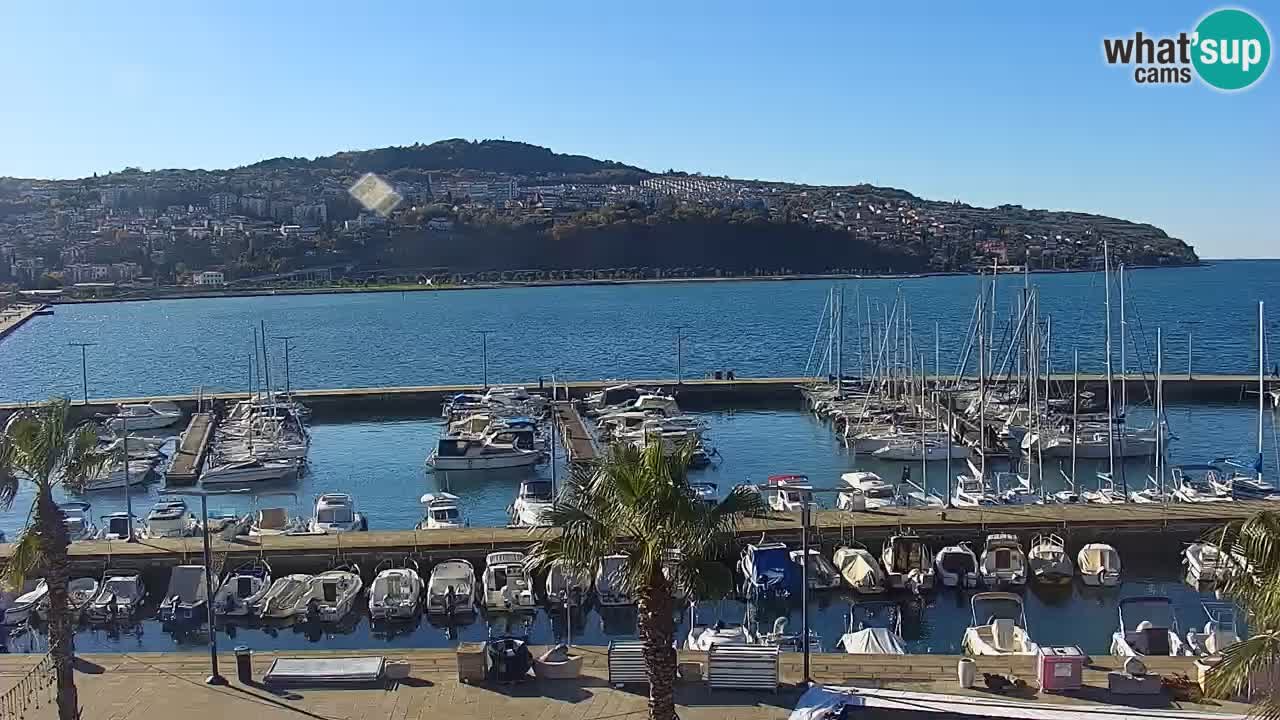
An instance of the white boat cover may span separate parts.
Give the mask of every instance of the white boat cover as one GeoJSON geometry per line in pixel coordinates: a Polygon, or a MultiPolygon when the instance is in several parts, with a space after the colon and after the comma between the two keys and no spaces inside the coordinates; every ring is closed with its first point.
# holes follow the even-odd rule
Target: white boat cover
{"type": "Polygon", "coordinates": [[[905,648],[900,638],[888,628],[866,628],[843,635],[839,643],[848,653],[859,654],[893,654],[900,655],[905,654],[905,648]]]}
{"type": "Polygon", "coordinates": [[[312,658],[279,658],[274,660],[264,679],[266,683],[319,685],[336,684],[355,684],[376,682],[382,678],[385,664],[385,657],[312,658]]]}
{"type": "MultiPolygon", "coordinates": [[[[1132,720],[1136,717],[1152,717],[1155,712],[1115,705],[1055,705],[1003,699],[851,687],[814,685],[801,696],[788,720],[824,720],[838,716],[842,707],[875,708],[900,712],[903,717],[914,717],[930,713],[993,718],[1014,718],[1028,720],[1132,720]]],[[[1245,720],[1245,715],[1201,712],[1178,711],[1159,708],[1158,717],[1173,720],[1245,720]]]]}

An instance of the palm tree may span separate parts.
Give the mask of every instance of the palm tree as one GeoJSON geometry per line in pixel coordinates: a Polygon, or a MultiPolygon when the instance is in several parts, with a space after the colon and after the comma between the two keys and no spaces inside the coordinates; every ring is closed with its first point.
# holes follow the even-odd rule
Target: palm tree
{"type": "Polygon", "coordinates": [[[548,519],[560,532],[537,543],[529,556],[533,568],[559,562],[566,571],[580,577],[594,577],[603,557],[621,552],[629,556],[618,577],[609,579],[638,602],[638,629],[649,679],[649,717],[658,720],[675,720],[674,686],[677,657],[673,645],[675,629],[673,589],[683,589],[695,598],[716,598],[732,591],[733,573],[724,561],[736,552],[736,524],[746,516],[766,512],[759,493],[738,487],[714,507],[696,499],[685,476],[693,447],[686,447],[668,457],[658,442],[643,451],[615,445],[601,463],[572,471],[548,519]]]}
{"type": "Polygon", "coordinates": [[[0,505],[6,509],[12,506],[21,483],[26,482],[35,487],[35,497],[29,513],[30,522],[17,541],[4,572],[5,579],[11,586],[20,586],[28,574],[40,573],[48,585],[50,651],[55,667],[59,720],[73,720],[80,716],[73,672],[73,627],[67,610],[68,550],[69,538],[62,511],[54,500],[53,489],[59,485],[73,492],[83,488],[86,481],[104,465],[108,458],[97,450],[97,436],[91,427],[67,428],[69,401],[57,399],[35,409],[21,411],[11,416],[0,435],[0,505]]]}
{"type": "Polygon", "coordinates": [[[1211,667],[1207,674],[1207,689],[1211,695],[1222,697],[1233,695],[1248,686],[1251,678],[1271,679],[1272,683],[1269,693],[1252,707],[1250,715],[1268,720],[1280,720],[1280,689],[1274,682],[1280,675],[1280,511],[1265,510],[1246,519],[1228,524],[1212,542],[1218,547],[1230,568],[1220,586],[1222,596],[1234,602],[1246,616],[1251,637],[1225,649],[1218,664],[1211,667]]]}

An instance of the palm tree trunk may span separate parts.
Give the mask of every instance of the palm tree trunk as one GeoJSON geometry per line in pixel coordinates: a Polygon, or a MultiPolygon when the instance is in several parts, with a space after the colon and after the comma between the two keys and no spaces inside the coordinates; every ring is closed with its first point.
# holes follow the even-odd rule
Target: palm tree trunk
{"type": "Polygon", "coordinates": [[[68,582],[67,551],[69,540],[62,512],[53,499],[50,488],[44,484],[39,491],[34,523],[39,532],[41,549],[45,561],[44,578],[48,586],[49,612],[49,635],[50,651],[55,668],[57,690],[56,694],[59,720],[77,720],[80,716],[74,674],[73,624],[68,612],[68,582]]]}
{"type": "Polygon", "coordinates": [[[650,587],[641,596],[638,603],[638,631],[644,644],[643,651],[650,685],[649,702],[649,719],[654,720],[678,720],[675,710],[674,691],[677,657],[673,644],[675,625],[673,614],[673,600],[666,580],[659,570],[657,578],[650,582],[650,587]]]}

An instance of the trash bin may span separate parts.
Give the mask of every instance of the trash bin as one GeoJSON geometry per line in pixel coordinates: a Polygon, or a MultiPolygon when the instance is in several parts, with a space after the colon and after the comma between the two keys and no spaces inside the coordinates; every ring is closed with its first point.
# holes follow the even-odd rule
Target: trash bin
{"type": "Polygon", "coordinates": [[[251,650],[246,646],[237,646],[234,650],[238,678],[241,684],[253,684],[253,677],[251,661],[251,650]]]}

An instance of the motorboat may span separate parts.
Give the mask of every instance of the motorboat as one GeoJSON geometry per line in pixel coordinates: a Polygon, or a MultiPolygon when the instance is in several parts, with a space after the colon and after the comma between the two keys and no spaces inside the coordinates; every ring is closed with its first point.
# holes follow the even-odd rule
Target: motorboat
{"type": "Polygon", "coordinates": [[[295,458],[262,459],[254,457],[233,459],[211,457],[200,475],[201,485],[238,484],[293,479],[297,477],[302,464],[295,458]]]}
{"type": "Polygon", "coordinates": [[[718,494],[718,487],[715,483],[707,482],[689,482],[688,486],[694,499],[703,504],[709,507],[713,507],[717,505],[719,501],[718,494]]]}
{"type": "Polygon", "coordinates": [[[886,579],[878,561],[865,547],[841,546],[833,554],[833,563],[846,583],[859,594],[878,594],[885,591],[886,579]]]}
{"type": "Polygon", "coordinates": [[[173,568],[165,595],[159,606],[159,618],[162,622],[175,623],[199,622],[206,617],[206,606],[209,596],[205,565],[180,565],[173,568]]]}
{"type": "Polygon", "coordinates": [[[474,611],[476,602],[477,584],[474,569],[470,562],[460,559],[451,559],[437,564],[430,573],[426,590],[426,612],[431,615],[447,615],[468,614],[474,611]]]}
{"type": "Polygon", "coordinates": [[[141,523],[138,518],[129,516],[126,512],[120,511],[101,516],[102,527],[98,532],[98,539],[109,540],[127,540],[131,532],[135,539],[140,537],[141,523]]]}
{"type": "Polygon", "coordinates": [[[183,537],[195,535],[200,525],[189,511],[186,503],[181,499],[167,499],[156,502],[145,516],[140,534],[142,538],[149,539],[183,537]]]}
{"type": "Polygon", "coordinates": [[[58,505],[63,514],[63,524],[67,531],[69,539],[71,542],[96,539],[98,534],[98,529],[91,519],[91,505],[87,502],[65,502],[58,505]]]}
{"type": "Polygon", "coordinates": [[[625,589],[626,585],[624,575],[628,558],[624,553],[605,556],[601,560],[596,574],[595,583],[597,600],[601,606],[609,607],[634,605],[635,601],[625,589]]]}
{"type": "Polygon", "coordinates": [[[638,412],[655,413],[670,417],[681,416],[681,411],[674,397],[657,393],[644,393],[631,400],[625,401],[616,405],[610,406],[609,414],[619,412],[638,412]]]}
{"type": "Polygon", "coordinates": [[[1190,650],[1179,635],[1172,602],[1168,597],[1151,595],[1126,598],[1119,601],[1119,627],[1112,637],[1111,652],[1114,656],[1124,658],[1136,656],[1184,656],[1190,654],[1190,650]]]}
{"type": "Polygon", "coordinates": [[[790,559],[790,552],[785,544],[778,542],[748,543],[738,563],[738,568],[744,579],[744,594],[750,599],[756,601],[786,598],[798,593],[801,589],[799,573],[796,566],[790,559]]]}
{"type": "Polygon", "coordinates": [[[842,490],[837,497],[837,508],[843,510],[873,509],[892,506],[895,504],[895,489],[891,484],[884,481],[878,474],[868,471],[855,471],[844,473],[840,477],[842,490]]]}
{"type": "Polygon", "coordinates": [[[322,622],[339,622],[354,608],[357,599],[363,588],[358,566],[350,565],[320,573],[312,578],[306,610],[308,616],[322,622]]]}
{"type": "Polygon", "coordinates": [[[1001,504],[999,498],[990,483],[985,480],[978,474],[957,476],[951,499],[952,505],[959,507],[995,506],[1001,504]]]}
{"type": "Polygon", "coordinates": [[[375,577],[369,589],[368,607],[371,620],[407,620],[416,617],[421,607],[424,587],[416,562],[406,557],[399,568],[386,560],[375,569],[375,577]]]}
{"type": "MultiPolygon", "coordinates": [[[[810,590],[824,590],[838,588],[843,580],[841,574],[832,563],[818,549],[810,547],[808,551],[807,583],[810,590]]],[[[791,562],[799,568],[803,554],[801,550],[791,550],[790,555],[791,562]]]]}
{"type": "Polygon", "coordinates": [[[116,413],[105,420],[105,425],[108,430],[118,433],[124,430],[145,430],[165,428],[174,425],[182,419],[184,413],[175,403],[166,401],[153,401],[146,403],[119,404],[116,413]]]}
{"type": "Polygon", "coordinates": [[[976,656],[1021,655],[1035,655],[1039,648],[1032,640],[1027,625],[1022,599],[1016,594],[1004,592],[983,592],[973,596],[971,600],[971,625],[966,629],[962,643],[965,654],[976,656]]]}
{"type": "Polygon", "coordinates": [[[426,463],[429,468],[439,471],[482,470],[522,467],[530,467],[541,461],[543,453],[533,447],[519,447],[515,442],[516,438],[511,431],[499,431],[478,439],[463,437],[444,437],[439,440],[436,448],[427,459],[426,463]],[[510,437],[509,441],[503,442],[504,437],[510,437]]]}
{"type": "Polygon", "coordinates": [[[305,531],[306,527],[305,523],[299,518],[289,516],[286,508],[260,508],[254,513],[248,529],[248,536],[253,537],[272,536],[290,534],[295,534],[305,531]]]}
{"type": "Polygon", "coordinates": [[[1204,602],[1202,606],[1208,619],[1202,629],[1189,629],[1186,635],[1187,644],[1191,653],[1198,656],[1213,655],[1219,654],[1228,647],[1242,641],[1242,637],[1234,605],[1228,602],[1204,602]]]}
{"type": "Polygon", "coordinates": [[[682,568],[684,557],[683,553],[678,549],[672,548],[663,552],[662,569],[664,576],[670,584],[670,592],[673,599],[682,602],[688,599],[689,591],[682,568]]]}
{"type": "Polygon", "coordinates": [[[49,591],[47,582],[42,579],[33,583],[21,594],[15,598],[10,606],[4,610],[3,624],[11,626],[20,624],[26,621],[34,614],[39,603],[45,600],[49,591]]]}
{"type": "Polygon", "coordinates": [[[244,616],[252,614],[272,586],[271,568],[263,559],[239,565],[225,575],[214,596],[214,610],[217,615],[228,616],[244,616]]]}
{"type": "Polygon", "coordinates": [[[257,612],[264,619],[282,619],[306,615],[308,608],[307,603],[311,599],[314,576],[303,574],[292,574],[275,579],[257,603],[257,612]]]}
{"type": "Polygon", "coordinates": [[[1027,556],[1021,547],[1016,535],[1009,533],[992,533],[985,538],[984,547],[979,560],[979,574],[985,587],[1015,587],[1025,585],[1028,578],[1027,556]]]}
{"type": "Polygon", "coordinates": [[[424,516],[417,526],[417,530],[451,529],[465,527],[467,523],[463,517],[461,510],[458,496],[446,492],[425,494],[420,498],[420,502],[424,507],[424,516]]]}
{"type": "Polygon", "coordinates": [[[159,450],[159,446],[150,442],[144,442],[137,436],[131,435],[126,438],[120,437],[99,445],[98,451],[101,455],[122,460],[126,455],[129,460],[138,460],[156,462],[163,458],[164,454],[159,450]]]}
{"type": "Polygon", "coordinates": [[[526,527],[535,527],[550,525],[549,513],[554,508],[554,495],[553,486],[550,481],[538,479],[526,479],[521,482],[517,495],[510,508],[510,514],[514,524],[526,527]]]}
{"type": "Polygon", "coordinates": [[[1183,551],[1183,563],[1186,568],[1186,579],[1188,583],[1198,587],[1216,584],[1226,573],[1226,563],[1217,546],[1207,543],[1200,542],[1191,544],[1183,551]]]}
{"type": "Polygon", "coordinates": [[[849,612],[847,631],[836,644],[849,654],[903,655],[906,651],[901,632],[901,611],[897,603],[892,601],[861,601],[852,604],[849,612]]]}
{"type": "Polygon", "coordinates": [[[767,481],[766,500],[770,509],[779,512],[799,512],[807,505],[812,509],[816,508],[817,504],[813,497],[812,486],[805,475],[771,475],[767,481]]]}
{"type": "Polygon", "coordinates": [[[126,463],[122,461],[113,461],[103,466],[87,476],[81,491],[88,492],[123,488],[127,485],[134,486],[146,483],[153,478],[155,462],[148,460],[131,460],[126,463]]]}
{"type": "MultiPolygon", "coordinates": [[[[100,583],[97,579],[86,577],[70,579],[67,584],[67,612],[73,623],[79,621],[86,607],[96,596],[99,590],[100,583]]],[[[47,595],[38,602],[34,609],[35,614],[44,621],[48,619],[50,604],[49,596],[47,595]]]]}
{"type": "MultiPolygon", "coordinates": [[[[777,647],[782,651],[799,652],[804,650],[801,634],[788,632],[787,627],[789,618],[784,614],[775,619],[772,629],[765,633],[757,633],[758,640],[756,644],[777,647]]],[[[808,635],[807,644],[811,653],[820,653],[824,651],[822,645],[821,638],[817,631],[810,628],[808,635]]]]}
{"type": "Polygon", "coordinates": [[[1234,500],[1231,491],[1222,480],[1218,470],[1213,465],[1180,465],[1171,468],[1173,498],[1180,502],[1193,503],[1222,502],[1234,500]]]}
{"type": "Polygon", "coordinates": [[[1111,545],[1103,543],[1091,543],[1084,545],[1077,553],[1077,566],[1083,583],[1088,586],[1114,587],[1120,584],[1121,572],[1121,563],[1119,555],[1111,545]]]}
{"type": "Polygon", "coordinates": [[[545,580],[545,590],[547,602],[552,605],[560,607],[571,606],[581,606],[587,598],[591,588],[591,582],[588,577],[576,574],[566,569],[564,565],[558,562],[553,562],[548,568],[545,580]]]}
{"type": "Polygon", "coordinates": [[[368,527],[367,518],[356,510],[354,496],[344,493],[325,493],[318,496],[315,500],[312,517],[308,524],[308,531],[312,533],[329,534],[358,531],[367,531],[368,527]]]}
{"type": "Polygon", "coordinates": [[[935,556],[934,563],[938,580],[943,587],[972,589],[977,587],[979,579],[977,556],[968,544],[964,542],[944,547],[935,556]]]}
{"type": "Polygon", "coordinates": [[[1254,464],[1249,466],[1228,458],[1215,459],[1212,464],[1217,468],[1220,487],[1234,497],[1251,500],[1280,500],[1280,488],[1273,482],[1266,480],[1262,477],[1261,453],[1254,464]]]}
{"type": "Polygon", "coordinates": [[[700,616],[698,603],[690,603],[689,616],[690,627],[684,645],[684,650],[703,651],[710,651],[713,647],[730,645],[737,646],[755,645],[760,644],[759,640],[743,622],[726,622],[718,616],[714,622],[707,622],[700,616]]]}
{"type": "Polygon", "coordinates": [[[510,551],[490,552],[486,557],[486,565],[482,578],[482,600],[484,609],[488,611],[531,611],[536,609],[536,601],[531,581],[525,568],[525,557],[522,553],[510,551]]]}
{"type": "Polygon", "coordinates": [[[1065,548],[1065,543],[1061,537],[1055,534],[1034,536],[1026,558],[1035,582],[1046,584],[1064,584],[1072,582],[1075,572],[1075,567],[1065,548]]]}
{"type": "Polygon", "coordinates": [[[648,392],[631,384],[625,383],[604,388],[603,390],[587,394],[583,400],[589,413],[597,413],[608,408],[615,408],[637,399],[643,394],[649,394],[648,392]]]}
{"type": "Polygon", "coordinates": [[[1140,489],[1130,491],[1129,496],[1130,501],[1139,504],[1160,504],[1170,501],[1172,498],[1171,494],[1165,491],[1157,480],[1153,476],[1148,475],[1145,486],[1140,489]]]}
{"type": "Polygon", "coordinates": [[[935,582],[935,571],[933,565],[933,556],[928,547],[918,535],[908,530],[890,536],[882,548],[881,560],[886,576],[886,585],[892,589],[904,589],[914,593],[931,590],[935,582]]]}
{"type": "Polygon", "coordinates": [[[109,569],[105,572],[97,594],[85,609],[85,613],[90,622],[103,623],[131,619],[144,601],[146,592],[141,573],[135,570],[122,570],[109,569]]]}

